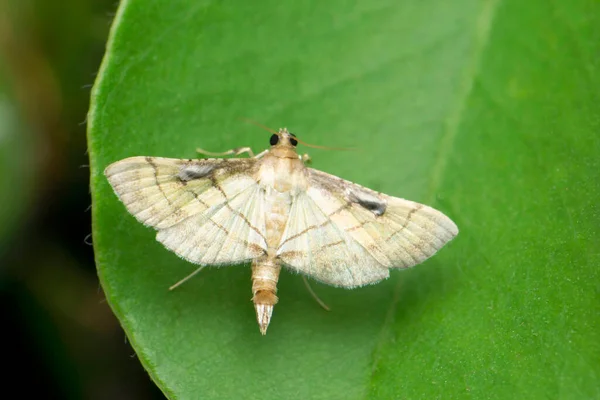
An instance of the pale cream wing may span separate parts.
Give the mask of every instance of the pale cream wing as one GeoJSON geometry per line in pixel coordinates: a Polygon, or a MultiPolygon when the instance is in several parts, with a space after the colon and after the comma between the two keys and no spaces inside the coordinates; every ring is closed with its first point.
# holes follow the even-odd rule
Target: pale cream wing
{"type": "Polygon", "coordinates": [[[277,251],[278,258],[291,269],[310,276],[327,284],[346,287],[354,287],[381,280],[389,276],[388,269],[370,253],[332,220],[306,192],[301,192],[295,197],[291,207],[289,218],[277,251]]]}
{"type": "Polygon", "coordinates": [[[316,219],[316,223],[305,222],[306,227],[301,229],[301,223],[290,220],[278,251],[282,260],[293,269],[310,275],[326,283],[347,287],[352,287],[376,282],[389,276],[388,268],[407,268],[419,263],[431,256],[458,233],[457,227],[447,216],[428,206],[379,193],[329,174],[308,168],[309,186],[306,192],[297,197],[292,208],[293,214],[296,201],[312,212],[305,214],[304,220],[316,219]]]}
{"type": "Polygon", "coordinates": [[[130,212],[141,222],[158,230],[157,239],[181,257],[198,264],[227,264],[243,262],[260,256],[266,252],[264,213],[264,198],[254,177],[257,161],[253,159],[221,159],[191,160],[145,157],[132,157],[112,164],[104,171],[115,192],[130,212]]]}
{"type": "Polygon", "coordinates": [[[159,230],[157,240],[184,259],[197,264],[206,265],[223,265],[244,262],[260,257],[266,253],[264,191],[257,185],[253,185],[220,206],[209,208],[206,212],[189,218],[166,229],[159,230]]]}

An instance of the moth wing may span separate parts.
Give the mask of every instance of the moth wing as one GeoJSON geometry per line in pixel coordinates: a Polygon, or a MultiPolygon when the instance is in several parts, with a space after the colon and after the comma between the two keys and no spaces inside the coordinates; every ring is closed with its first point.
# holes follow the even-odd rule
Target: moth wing
{"type": "Polygon", "coordinates": [[[157,239],[176,254],[191,262],[204,265],[240,263],[261,256],[266,250],[264,214],[264,198],[254,177],[257,159],[221,159],[187,160],[152,157],[132,157],[112,164],[106,168],[105,173],[115,192],[131,214],[139,221],[158,230],[157,239]]]}
{"type": "Polygon", "coordinates": [[[430,207],[403,199],[381,194],[359,185],[326,173],[308,168],[309,188],[297,197],[292,206],[289,220],[278,250],[279,257],[291,268],[326,283],[346,287],[354,287],[376,282],[389,276],[389,268],[407,268],[423,262],[459,233],[456,225],[444,214],[430,207]]]}
{"type": "Polygon", "coordinates": [[[311,197],[307,192],[299,193],[292,203],[289,218],[276,254],[281,261],[295,271],[305,274],[325,283],[338,286],[351,287],[358,286],[371,282],[376,282],[389,276],[388,270],[362,246],[334,222],[311,197]]]}

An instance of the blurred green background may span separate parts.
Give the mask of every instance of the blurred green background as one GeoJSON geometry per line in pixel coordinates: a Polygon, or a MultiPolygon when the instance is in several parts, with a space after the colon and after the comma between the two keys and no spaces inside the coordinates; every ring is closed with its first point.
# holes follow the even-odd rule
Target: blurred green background
{"type": "Polygon", "coordinates": [[[108,306],[98,282],[89,238],[91,227],[88,160],[85,135],[90,91],[102,58],[109,29],[117,5],[114,0],[0,0],[0,303],[3,332],[3,363],[6,367],[2,382],[11,382],[3,390],[3,398],[14,390],[22,398],[42,395],[48,399],[136,399],[163,398],[140,365],[123,332],[108,306]]]}

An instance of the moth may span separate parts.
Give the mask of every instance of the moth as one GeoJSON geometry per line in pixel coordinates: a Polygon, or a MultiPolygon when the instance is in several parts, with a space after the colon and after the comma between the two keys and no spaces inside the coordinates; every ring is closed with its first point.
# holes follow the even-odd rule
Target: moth
{"type": "Polygon", "coordinates": [[[180,257],[192,263],[204,266],[224,266],[251,262],[253,300],[260,332],[265,335],[278,297],[277,284],[282,266],[327,284],[347,288],[353,288],[377,282],[389,277],[389,269],[410,267],[425,261],[459,233],[456,224],[441,212],[422,204],[384,194],[306,166],[303,158],[296,151],[299,139],[284,127],[270,137],[270,148],[255,156],[249,148],[230,150],[227,154],[249,152],[250,158],[177,159],[141,156],[124,159],[108,166],[104,172],[116,194],[138,221],[157,230],[157,240],[180,257]]]}

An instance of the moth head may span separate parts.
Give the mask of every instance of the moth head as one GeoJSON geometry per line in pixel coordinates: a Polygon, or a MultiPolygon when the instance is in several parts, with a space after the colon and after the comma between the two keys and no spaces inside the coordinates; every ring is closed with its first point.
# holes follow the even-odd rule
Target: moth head
{"type": "Polygon", "coordinates": [[[282,128],[276,133],[271,136],[270,141],[271,146],[290,147],[296,147],[298,143],[295,135],[287,130],[287,128],[282,128]]]}

